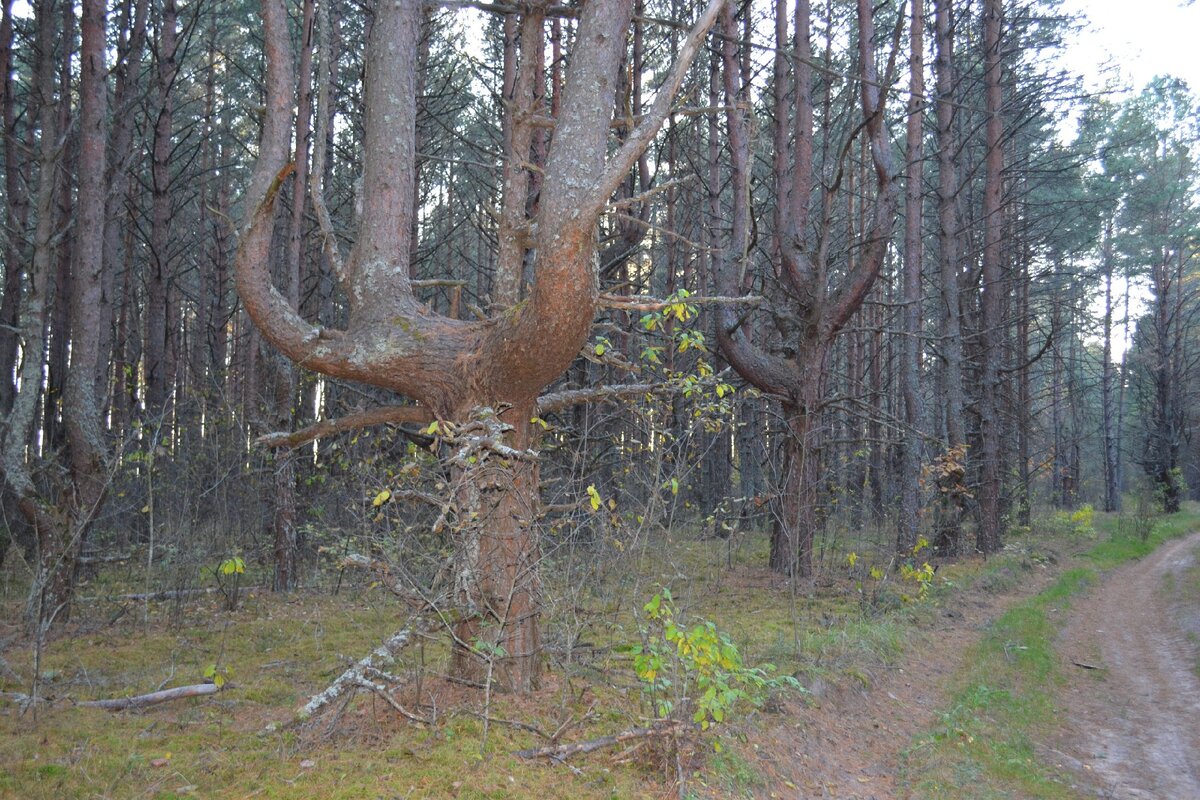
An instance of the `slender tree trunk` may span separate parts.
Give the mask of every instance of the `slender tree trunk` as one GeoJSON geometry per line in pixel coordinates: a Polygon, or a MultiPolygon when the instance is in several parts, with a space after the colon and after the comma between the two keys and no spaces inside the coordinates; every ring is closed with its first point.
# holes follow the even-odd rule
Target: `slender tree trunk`
{"type": "Polygon", "coordinates": [[[64,552],[60,557],[60,568],[71,573],[108,487],[106,446],[101,417],[102,396],[98,396],[96,376],[101,359],[100,328],[105,322],[103,245],[105,236],[107,115],[106,18],[106,0],[82,0],[79,138],[79,171],[74,268],[71,285],[71,368],[64,391],[64,419],[69,445],[72,490],[68,500],[67,527],[64,552]]]}
{"type": "Polygon", "coordinates": [[[1104,511],[1118,513],[1121,509],[1118,417],[1114,392],[1115,373],[1112,357],[1113,317],[1113,238],[1112,221],[1109,217],[1105,222],[1102,252],[1105,286],[1105,300],[1103,322],[1103,345],[1101,387],[1103,429],[1105,502],[1104,511]]]}
{"type": "Polygon", "coordinates": [[[1001,508],[1002,487],[1000,397],[1000,362],[1002,355],[1002,303],[1003,299],[1002,254],[1003,215],[1002,210],[1003,133],[1001,71],[1001,0],[984,0],[984,25],[985,103],[988,116],[985,129],[987,146],[983,197],[984,237],[982,273],[980,399],[979,403],[980,445],[979,527],[975,547],[984,554],[999,552],[1003,539],[1001,508]]]}
{"type": "Polygon", "coordinates": [[[900,379],[904,424],[899,478],[900,486],[900,509],[896,545],[898,554],[910,553],[917,541],[920,525],[920,498],[921,426],[923,411],[919,391],[922,324],[922,296],[921,292],[923,200],[923,114],[926,103],[924,87],[924,0],[913,0],[910,33],[910,94],[906,135],[907,172],[906,176],[902,332],[900,379]]]}
{"type": "Polygon", "coordinates": [[[55,94],[54,46],[55,28],[52,0],[41,0],[35,5],[36,59],[34,86],[38,109],[38,181],[34,206],[36,217],[32,257],[29,268],[23,273],[20,330],[23,354],[20,371],[20,388],[8,419],[3,451],[5,480],[23,514],[35,531],[37,563],[26,607],[26,623],[29,630],[40,632],[64,610],[69,597],[70,572],[60,568],[58,555],[63,552],[62,524],[40,500],[30,469],[27,445],[34,428],[45,356],[45,331],[47,295],[54,257],[56,227],[55,200],[59,155],[57,141],[57,114],[55,94]]]}
{"type": "MultiPolygon", "coordinates": [[[[941,395],[943,402],[947,454],[954,454],[966,444],[963,426],[965,409],[963,339],[959,260],[960,224],[956,206],[960,189],[956,153],[954,84],[954,62],[951,0],[935,0],[937,103],[938,211],[938,234],[941,294],[941,340],[943,363],[941,375],[941,395]]],[[[962,508],[959,494],[944,493],[936,548],[942,554],[956,554],[960,551],[962,508]]]]}
{"type": "Polygon", "coordinates": [[[152,199],[149,274],[147,280],[147,302],[145,318],[145,333],[146,411],[154,425],[165,424],[167,394],[175,380],[169,372],[171,360],[168,353],[174,337],[169,330],[168,292],[172,278],[170,257],[172,200],[170,159],[172,150],[173,108],[172,88],[176,72],[176,32],[177,16],[175,0],[163,0],[159,25],[159,39],[156,54],[158,92],[152,151],[152,199]]]}
{"type": "MultiPolygon", "coordinates": [[[[148,13],[149,0],[137,0],[126,5],[115,70],[112,123],[107,171],[108,179],[106,220],[114,221],[123,217],[125,204],[130,200],[131,167],[134,155],[134,123],[136,116],[133,111],[144,46],[148,13]]],[[[109,353],[116,364],[123,360],[113,350],[126,347],[123,339],[114,340],[114,304],[117,293],[117,265],[122,263],[123,244],[121,224],[108,224],[105,229],[102,258],[105,265],[102,290],[99,352],[101,356],[96,366],[97,394],[102,397],[107,390],[110,374],[109,353]]],[[[113,375],[114,407],[127,377],[118,372],[113,375]]],[[[125,271],[134,269],[133,263],[124,263],[125,271]]]]}
{"type": "Polygon", "coordinates": [[[7,416],[12,409],[17,389],[14,373],[17,364],[18,342],[17,331],[21,289],[21,264],[26,256],[20,243],[24,240],[28,201],[26,197],[18,148],[18,130],[12,66],[14,28],[12,10],[12,0],[4,0],[0,20],[0,83],[4,144],[5,186],[4,231],[4,274],[3,297],[0,301],[0,415],[7,416]]]}

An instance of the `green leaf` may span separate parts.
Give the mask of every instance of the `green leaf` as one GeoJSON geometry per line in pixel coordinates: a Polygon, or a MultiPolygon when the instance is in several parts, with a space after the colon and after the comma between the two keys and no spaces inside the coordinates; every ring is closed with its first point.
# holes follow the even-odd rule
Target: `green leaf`
{"type": "Polygon", "coordinates": [[[599,493],[593,483],[587,487],[586,491],[589,498],[589,502],[592,510],[595,511],[599,510],[602,504],[602,500],[599,493]]]}

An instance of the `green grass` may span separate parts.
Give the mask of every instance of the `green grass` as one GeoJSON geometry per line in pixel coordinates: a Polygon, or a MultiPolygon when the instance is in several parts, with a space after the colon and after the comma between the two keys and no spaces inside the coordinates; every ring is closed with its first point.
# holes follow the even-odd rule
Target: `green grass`
{"type": "Polygon", "coordinates": [[[1051,800],[1080,797],[1071,787],[1071,777],[1040,759],[1034,744],[1056,728],[1060,710],[1055,706],[1055,692],[1062,679],[1054,647],[1056,636],[1070,604],[1090,585],[1098,580],[1100,571],[1146,555],[1163,542],[1200,528],[1200,514],[1193,507],[1157,521],[1147,541],[1125,534],[1114,517],[1099,523],[1104,537],[1080,557],[1084,564],[1067,570],[1042,592],[1012,607],[991,625],[983,640],[968,653],[948,709],[941,714],[941,723],[913,746],[905,757],[904,774],[914,796],[925,798],[994,798],[1033,797],[1051,800]]]}

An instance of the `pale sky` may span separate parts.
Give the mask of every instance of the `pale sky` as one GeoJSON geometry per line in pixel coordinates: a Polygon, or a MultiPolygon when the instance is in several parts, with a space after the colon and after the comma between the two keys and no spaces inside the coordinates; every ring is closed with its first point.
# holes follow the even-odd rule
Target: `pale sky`
{"type": "Polygon", "coordinates": [[[1068,68],[1087,77],[1087,89],[1101,89],[1105,83],[1099,68],[1106,64],[1116,64],[1123,80],[1137,90],[1157,75],[1170,74],[1187,81],[1193,93],[1200,93],[1200,52],[1196,40],[1200,33],[1200,1],[1188,5],[1179,0],[1063,0],[1064,11],[1085,15],[1092,24],[1070,41],[1065,55],[1068,68]]]}

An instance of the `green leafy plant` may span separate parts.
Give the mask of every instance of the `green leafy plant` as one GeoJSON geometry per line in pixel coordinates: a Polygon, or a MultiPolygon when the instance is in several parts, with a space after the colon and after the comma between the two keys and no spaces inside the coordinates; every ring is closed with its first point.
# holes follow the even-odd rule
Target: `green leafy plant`
{"type": "Polygon", "coordinates": [[[203,676],[205,680],[212,683],[219,689],[223,688],[231,675],[231,670],[227,667],[222,667],[215,663],[211,663],[203,670],[203,676]]]}
{"type": "Polygon", "coordinates": [[[626,648],[634,657],[634,670],[658,717],[663,719],[688,717],[704,731],[727,720],[740,703],[759,707],[770,690],[787,688],[803,690],[792,676],[776,675],[774,665],[747,666],[737,645],[711,621],[700,618],[688,622],[684,620],[669,590],[665,587],[644,605],[643,643],[626,648]]]}
{"type": "Polygon", "coordinates": [[[223,560],[211,571],[216,581],[218,590],[224,598],[227,609],[232,611],[237,608],[240,598],[240,584],[246,569],[245,561],[237,554],[223,560]]]}

